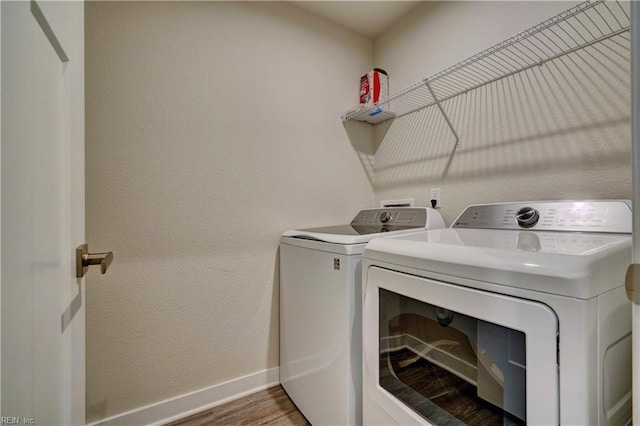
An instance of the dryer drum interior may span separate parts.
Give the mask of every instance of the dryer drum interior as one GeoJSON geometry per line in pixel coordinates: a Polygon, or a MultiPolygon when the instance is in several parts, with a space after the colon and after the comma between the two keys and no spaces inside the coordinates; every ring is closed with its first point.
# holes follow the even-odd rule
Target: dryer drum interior
{"type": "Polygon", "coordinates": [[[526,340],[523,332],[489,322],[400,295],[380,288],[379,300],[380,318],[385,318],[379,327],[380,339],[380,386],[426,418],[438,424],[449,422],[453,417],[467,424],[499,425],[508,424],[526,424],[526,340]]]}

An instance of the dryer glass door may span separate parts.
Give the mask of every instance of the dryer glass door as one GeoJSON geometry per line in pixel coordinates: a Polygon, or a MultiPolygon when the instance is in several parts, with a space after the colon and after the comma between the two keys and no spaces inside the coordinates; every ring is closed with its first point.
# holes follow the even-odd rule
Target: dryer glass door
{"type": "Polygon", "coordinates": [[[523,332],[515,330],[407,297],[381,288],[379,298],[381,324],[379,328],[380,344],[380,361],[379,380],[380,386],[435,424],[445,424],[452,416],[468,424],[497,425],[526,423],[526,338],[523,332]]]}
{"type": "MultiPolygon", "coordinates": [[[[413,414],[434,424],[480,424],[484,425],[557,424],[558,414],[557,339],[557,318],[546,305],[439,282],[373,267],[369,269],[365,303],[365,315],[371,315],[374,298],[377,330],[365,330],[365,360],[377,366],[375,374],[378,404],[389,405],[385,398],[411,410],[413,414]]],[[[371,324],[374,319],[365,317],[365,324],[371,324]]],[[[396,418],[401,424],[406,420],[396,418]]]]}

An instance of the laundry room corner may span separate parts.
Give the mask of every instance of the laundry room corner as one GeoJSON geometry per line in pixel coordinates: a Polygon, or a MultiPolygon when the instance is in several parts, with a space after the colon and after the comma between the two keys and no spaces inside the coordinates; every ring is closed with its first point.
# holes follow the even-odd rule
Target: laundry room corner
{"type": "Polygon", "coordinates": [[[640,0],[70,0],[0,0],[1,64],[0,424],[87,425],[91,426],[310,425],[640,425],[640,113],[640,0]]]}
{"type": "Polygon", "coordinates": [[[86,7],[86,170],[87,238],[92,247],[113,249],[116,259],[106,276],[90,272],[87,281],[87,422],[98,422],[148,405],[278,367],[278,239],[284,230],[329,224],[344,220],[357,211],[374,203],[373,187],[338,118],[356,99],[359,73],[372,67],[372,41],[285,3],[265,2],[87,2],[86,7]]]}
{"type": "MultiPolygon", "coordinates": [[[[628,47],[611,42],[604,47],[593,46],[525,70],[442,102],[442,106],[459,137],[459,146],[441,113],[433,106],[394,120],[386,131],[372,159],[376,200],[415,198],[418,205],[428,205],[430,188],[441,188],[442,200],[441,213],[448,225],[468,204],[533,199],[631,199],[630,68],[628,47]]],[[[573,7],[579,2],[425,2],[374,41],[374,63],[388,71],[392,93],[423,79],[435,76],[524,30],[573,7]]],[[[499,54],[487,69],[497,69],[508,64],[509,58],[499,54]]],[[[536,44],[553,46],[552,42],[541,36],[536,44]]],[[[467,76],[469,80],[482,80],[470,70],[467,76]]]]}

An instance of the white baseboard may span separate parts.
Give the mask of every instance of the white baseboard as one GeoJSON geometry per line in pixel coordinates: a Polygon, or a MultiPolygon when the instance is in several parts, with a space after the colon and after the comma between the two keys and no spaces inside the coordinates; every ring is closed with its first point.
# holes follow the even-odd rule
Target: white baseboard
{"type": "Polygon", "coordinates": [[[136,409],[89,424],[88,426],[119,426],[162,425],[167,423],[225,403],[253,393],[279,384],[279,366],[241,377],[203,389],[172,398],[136,409]]]}

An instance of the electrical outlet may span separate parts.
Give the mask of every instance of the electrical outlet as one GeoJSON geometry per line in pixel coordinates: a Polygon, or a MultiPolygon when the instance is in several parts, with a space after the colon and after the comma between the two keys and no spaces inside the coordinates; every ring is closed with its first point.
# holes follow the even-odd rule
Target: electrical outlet
{"type": "Polygon", "coordinates": [[[441,188],[431,188],[430,193],[430,197],[428,201],[429,205],[433,207],[434,208],[441,208],[442,206],[441,193],[441,188]]]}

